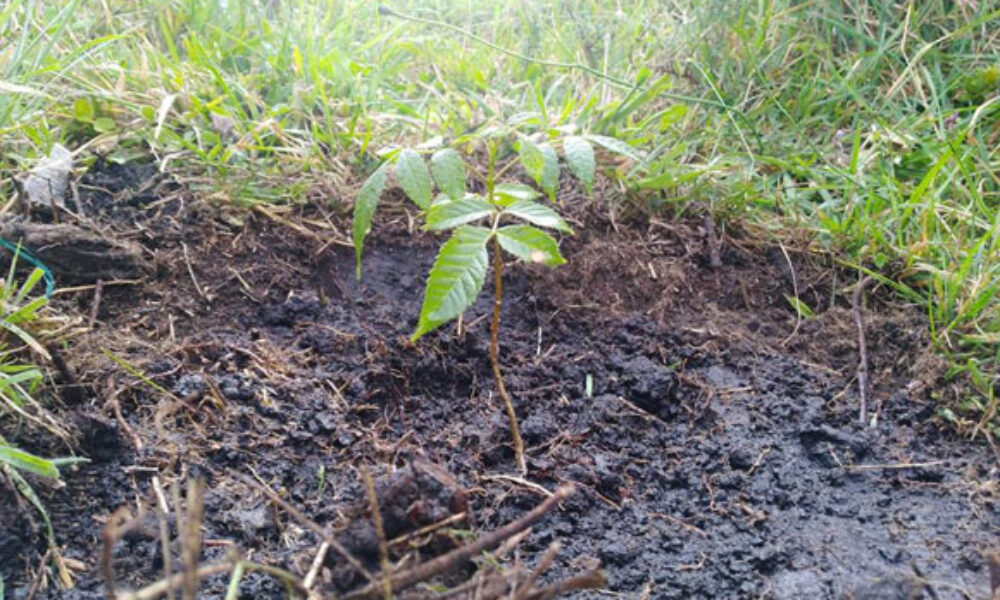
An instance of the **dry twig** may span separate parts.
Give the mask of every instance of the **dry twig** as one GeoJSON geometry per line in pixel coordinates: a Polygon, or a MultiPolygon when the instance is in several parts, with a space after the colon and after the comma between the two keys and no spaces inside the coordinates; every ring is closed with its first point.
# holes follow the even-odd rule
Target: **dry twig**
{"type": "Polygon", "coordinates": [[[857,375],[859,390],[859,417],[861,425],[865,426],[867,422],[868,402],[868,363],[866,339],[862,311],[862,297],[865,287],[873,281],[871,277],[867,276],[860,280],[855,289],[852,298],[852,306],[854,319],[858,332],[859,363],[857,370],[857,375]]]}
{"type": "Polygon", "coordinates": [[[551,543],[535,568],[524,583],[519,587],[514,597],[514,600],[525,600],[529,595],[533,586],[545,571],[549,568],[561,549],[560,542],[556,541],[551,543]]]}
{"type": "MultiPolygon", "coordinates": [[[[556,490],[555,494],[524,516],[488,534],[484,535],[476,541],[408,570],[392,575],[389,579],[392,592],[398,592],[464,563],[481,552],[499,544],[504,540],[526,529],[539,520],[572,494],[574,489],[572,486],[563,486],[556,490]]],[[[345,596],[343,600],[364,600],[378,598],[383,592],[382,584],[375,582],[345,596]]]]}
{"type": "Polygon", "coordinates": [[[377,541],[384,598],[388,600],[392,600],[392,591],[389,581],[390,565],[388,553],[388,545],[386,539],[383,521],[373,478],[367,468],[362,467],[361,474],[369,503],[369,507],[377,541]]]}
{"type": "Polygon", "coordinates": [[[199,557],[202,543],[201,529],[204,513],[204,482],[196,477],[188,480],[186,512],[183,527],[178,526],[179,532],[183,531],[183,536],[180,540],[183,570],[182,589],[182,599],[187,600],[196,600],[200,579],[197,574],[199,557]]]}

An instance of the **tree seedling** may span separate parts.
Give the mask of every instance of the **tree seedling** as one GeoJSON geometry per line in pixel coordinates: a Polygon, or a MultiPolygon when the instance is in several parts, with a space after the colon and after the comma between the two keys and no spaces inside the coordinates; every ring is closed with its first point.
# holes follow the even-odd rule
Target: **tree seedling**
{"type": "MultiPolygon", "coordinates": [[[[357,275],[360,279],[362,248],[391,167],[401,188],[423,213],[425,230],[452,232],[439,251],[427,279],[417,328],[410,339],[414,342],[427,333],[462,315],[474,302],[484,286],[491,261],[493,270],[493,301],[489,355],[496,386],[508,416],[515,458],[522,473],[527,471],[515,408],[503,380],[499,356],[499,326],[502,303],[504,252],[523,262],[555,266],[565,263],[557,241],[548,231],[573,233],[556,209],[540,200],[543,191],[554,205],[561,166],[556,148],[548,142],[536,143],[530,138],[503,127],[489,127],[459,141],[464,145],[484,145],[488,161],[485,175],[478,176],[482,190],[479,194],[467,188],[467,165],[456,148],[439,149],[429,157],[429,171],[423,155],[415,149],[399,149],[374,172],[363,185],[355,202],[353,228],[357,275]],[[519,163],[542,192],[530,186],[503,180],[505,174],[519,163]],[[499,158],[501,148],[512,141],[518,155],[504,161],[499,158]],[[435,184],[440,193],[434,195],[435,184]]],[[[593,186],[595,163],[593,141],[607,148],[607,139],[599,136],[570,136],[559,139],[567,166],[590,192],[593,186]]]]}

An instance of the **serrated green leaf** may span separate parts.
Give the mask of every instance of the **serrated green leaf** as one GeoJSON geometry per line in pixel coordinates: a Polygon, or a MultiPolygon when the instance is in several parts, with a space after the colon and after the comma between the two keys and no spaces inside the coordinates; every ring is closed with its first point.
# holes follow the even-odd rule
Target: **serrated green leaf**
{"type": "Polygon", "coordinates": [[[354,211],[352,229],[352,234],[356,258],[356,276],[360,280],[361,272],[361,262],[364,239],[370,231],[373,216],[377,207],[379,199],[385,187],[389,163],[383,163],[363,184],[354,205],[354,211]]]}
{"type": "Polygon", "coordinates": [[[633,147],[621,140],[607,136],[595,135],[586,135],[586,139],[604,148],[609,151],[629,158],[637,162],[643,162],[641,158],[633,147]]]}
{"type": "Polygon", "coordinates": [[[0,445],[0,461],[20,470],[32,473],[37,475],[54,479],[59,479],[59,474],[58,470],[50,461],[28,453],[12,447],[0,445]]]}
{"type": "Polygon", "coordinates": [[[471,226],[463,226],[458,228],[440,250],[429,275],[417,330],[411,337],[411,341],[415,341],[427,333],[462,314],[475,300],[483,285],[488,267],[487,243],[492,233],[489,229],[471,226]]]}
{"type": "Polygon", "coordinates": [[[425,229],[430,230],[437,230],[452,229],[458,226],[473,222],[489,215],[494,208],[480,196],[473,194],[469,194],[459,200],[442,203],[436,203],[428,209],[426,220],[425,229]]]}
{"type": "Polygon", "coordinates": [[[396,177],[405,193],[417,206],[424,210],[430,205],[432,198],[432,183],[423,158],[415,151],[411,149],[403,149],[399,154],[396,160],[396,177]]]}
{"type": "Polygon", "coordinates": [[[545,191],[551,201],[555,202],[559,179],[559,163],[557,154],[554,148],[548,143],[538,145],[544,159],[544,167],[540,178],[538,181],[539,186],[545,191]]]}
{"type": "Polygon", "coordinates": [[[454,149],[446,148],[434,153],[431,158],[431,171],[434,179],[441,191],[454,200],[460,200],[464,196],[466,183],[466,170],[465,163],[454,149]]]}
{"type": "Polygon", "coordinates": [[[539,184],[545,168],[545,158],[538,146],[525,136],[518,140],[519,156],[520,160],[526,172],[539,184]]]}
{"type": "Polygon", "coordinates": [[[561,216],[552,209],[548,207],[534,202],[521,200],[514,203],[504,209],[504,214],[516,217],[542,227],[563,231],[568,233],[572,233],[572,229],[568,226],[561,216]]]}
{"type": "Polygon", "coordinates": [[[538,198],[542,195],[536,189],[523,184],[513,183],[503,183],[495,186],[494,191],[494,198],[496,203],[502,206],[508,206],[518,201],[530,201],[538,198]]]}
{"type": "Polygon", "coordinates": [[[563,139],[563,148],[566,161],[573,174],[583,183],[588,194],[592,192],[596,165],[593,147],[587,140],[576,136],[569,136],[563,139]]]}
{"type": "Polygon", "coordinates": [[[566,262],[560,253],[557,241],[551,236],[543,231],[529,225],[517,225],[499,228],[497,232],[498,240],[504,250],[527,262],[556,266],[566,262]]]}
{"type": "Polygon", "coordinates": [[[452,202],[452,199],[445,194],[439,193],[434,199],[428,209],[429,210],[435,206],[440,206],[452,202]]]}

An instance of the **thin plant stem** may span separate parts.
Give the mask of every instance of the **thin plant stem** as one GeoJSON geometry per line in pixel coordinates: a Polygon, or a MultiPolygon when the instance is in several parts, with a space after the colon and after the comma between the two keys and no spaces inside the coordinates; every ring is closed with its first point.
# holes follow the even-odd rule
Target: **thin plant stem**
{"type": "Polygon", "coordinates": [[[501,248],[498,239],[494,236],[492,243],[494,278],[494,302],[490,333],[490,360],[498,392],[504,404],[509,421],[515,457],[518,467],[522,474],[527,473],[523,442],[520,434],[517,416],[511,398],[506,389],[499,362],[499,326],[502,303],[502,274],[503,264],[501,248]]]}
{"type": "MultiPolygon", "coordinates": [[[[518,468],[522,475],[527,473],[523,442],[520,433],[516,412],[511,398],[506,388],[501,371],[499,359],[499,328],[502,303],[502,277],[503,265],[502,250],[497,237],[493,234],[492,239],[493,269],[494,273],[494,303],[490,331],[490,361],[499,396],[503,402],[509,421],[515,458],[518,468]]],[[[487,180],[487,194],[491,203],[494,199],[495,182],[497,178],[496,167],[497,147],[487,141],[489,160],[487,180]]],[[[498,222],[495,216],[493,224],[493,230],[497,228],[498,222]]]]}

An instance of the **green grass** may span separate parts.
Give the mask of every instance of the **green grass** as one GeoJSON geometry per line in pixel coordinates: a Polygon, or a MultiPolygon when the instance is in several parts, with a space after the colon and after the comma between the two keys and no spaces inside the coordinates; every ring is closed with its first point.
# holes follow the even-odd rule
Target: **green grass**
{"type": "Polygon", "coordinates": [[[968,386],[964,404],[947,413],[968,426],[996,412],[994,393],[1000,357],[1000,311],[997,303],[1000,183],[1000,2],[908,1],[673,0],[667,1],[566,0],[499,3],[400,0],[386,3],[400,13],[448,23],[483,38],[478,41],[441,25],[378,13],[378,3],[360,0],[333,1],[121,0],[113,3],[12,0],[0,12],[0,201],[13,195],[8,175],[31,164],[57,141],[78,152],[82,164],[100,155],[123,162],[148,154],[217,201],[237,203],[350,201],[358,182],[377,165],[377,149],[442,136],[448,140],[490,119],[516,119],[524,128],[554,126],[619,137],[629,142],[643,159],[610,169],[640,202],[738,219],[774,239],[808,239],[810,247],[872,274],[927,312],[934,344],[968,386]]]}
{"type": "Polygon", "coordinates": [[[42,268],[35,268],[23,279],[17,276],[17,267],[20,251],[15,245],[15,253],[5,277],[0,280],[0,476],[9,481],[13,488],[38,511],[44,525],[53,563],[61,581],[68,585],[70,580],[61,560],[54,530],[46,509],[26,475],[59,480],[61,467],[87,461],[79,458],[43,458],[16,446],[16,437],[10,441],[5,436],[22,434],[25,429],[43,432],[63,441],[69,448],[71,435],[50,411],[44,398],[40,393],[45,387],[45,373],[33,362],[48,360],[50,356],[44,344],[59,338],[72,323],[48,310],[48,297],[38,291],[38,285],[46,276],[42,268]]]}
{"type": "Polygon", "coordinates": [[[48,298],[36,289],[44,276],[44,270],[35,267],[23,280],[17,273],[18,255],[14,256],[5,277],[0,278],[0,419],[0,468],[11,467],[45,477],[58,478],[58,463],[32,456],[13,446],[4,439],[4,433],[26,427],[44,431],[69,443],[70,435],[37,396],[44,386],[45,376],[41,369],[31,363],[51,360],[45,344],[59,338],[72,323],[48,310],[48,298]],[[13,422],[15,426],[8,427],[8,422],[13,422]]]}

